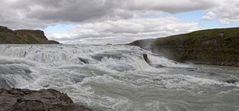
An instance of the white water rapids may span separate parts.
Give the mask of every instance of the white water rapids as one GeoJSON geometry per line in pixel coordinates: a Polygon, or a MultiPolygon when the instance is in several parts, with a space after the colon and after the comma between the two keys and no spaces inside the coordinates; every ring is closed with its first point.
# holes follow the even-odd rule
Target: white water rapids
{"type": "Polygon", "coordinates": [[[162,57],[157,56],[148,51],[132,46],[119,45],[97,46],[63,45],[0,45],[0,88],[11,88],[44,89],[52,88],[68,94],[73,99],[75,103],[81,104],[87,106],[95,111],[239,111],[239,69],[231,67],[208,66],[187,64],[180,64],[162,57]],[[147,54],[149,59],[152,64],[148,64],[143,58],[143,54],[147,54]]]}

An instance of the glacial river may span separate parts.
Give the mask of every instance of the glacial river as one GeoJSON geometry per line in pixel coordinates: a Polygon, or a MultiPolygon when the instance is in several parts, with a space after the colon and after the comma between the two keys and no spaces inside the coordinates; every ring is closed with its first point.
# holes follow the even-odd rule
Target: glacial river
{"type": "Polygon", "coordinates": [[[52,88],[68,94],[72,98],[75,103],[87,106],[95,111],[239,111],[239,68],[231,67],[211,66],[187,64],[181,64],[153,54],[149,51],[134,46],[118,45],[97,46],[89,45],[4,45],[0,45],[0,88],[24,88],[37,90],[38,89],[45,89],[52,88]],[[144,59],[143,55],[147,55],[148,59],[148,64],[144,59]]]}

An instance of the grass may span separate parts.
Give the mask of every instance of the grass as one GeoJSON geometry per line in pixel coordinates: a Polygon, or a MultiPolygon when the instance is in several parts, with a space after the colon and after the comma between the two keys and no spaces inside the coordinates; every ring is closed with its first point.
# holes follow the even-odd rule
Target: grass
{"type": "Polygon", "coordinates": [[[160,38],[156,40],[155,41],[152,45],[152,50],[156,51],[162,54],[163,55],[175,60],[183,62],[188,61],[192,61],[200,63],[204,63],[222,65],[228,65],[239,66],[239,28],[231,28],[227,29],[218,29],[206,30],[196,31],[191,33],[179,35],[176,35],[164,38],[160,38]]]}
{"type": "Polygon", "coordinates": [[[47,44],[58,43],[54,41],[48,41],[48,40],[45,36],[43,31],[37,30],[21,30],[13,31],[9,29],[5,28],[7,27],[1,27],[0,25],[0,43],[3,44],[47,44]]]}

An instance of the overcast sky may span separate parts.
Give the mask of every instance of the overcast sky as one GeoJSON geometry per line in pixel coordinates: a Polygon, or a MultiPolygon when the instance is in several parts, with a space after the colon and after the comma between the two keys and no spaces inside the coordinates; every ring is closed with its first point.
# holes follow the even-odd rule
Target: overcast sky
{"type": "Polygon", "coordinates": [[[212,28],[231,27],[239,26],[239,0],[1,0],[0,9],[0,24],[15,29],[39,29],[44,30],[48,38],[59,41],[63,43],[86,44],[128,43],[134,40],[151,38],[164,37],[170,35],[184,33],[196,30],[212,28]]]}

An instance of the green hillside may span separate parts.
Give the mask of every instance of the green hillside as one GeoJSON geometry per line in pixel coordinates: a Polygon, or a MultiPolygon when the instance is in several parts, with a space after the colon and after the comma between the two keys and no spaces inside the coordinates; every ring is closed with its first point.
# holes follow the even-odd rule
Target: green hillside
{"type": "Polygon", "coordinates": [[[153,52],[159,53],[171,59],[173,59],[182,62],[190,62],[208,64],[222,65],[226,65],[239,66],[239,28],[230,28],[226,29],[215,29],[198,31],[186,34],[171,36],[169,37],[156,39],[152,44],[151,48],[153,52]]]}
{"type": "Polygon", "coordinates": [[[39,30],[16,30],[14,31],[6,27],[2,26],[0,26],[0,44],[58,44],[58,42],[54,41],[52,41],[48,40],[44,34],[44,32],[39,30]]]}

